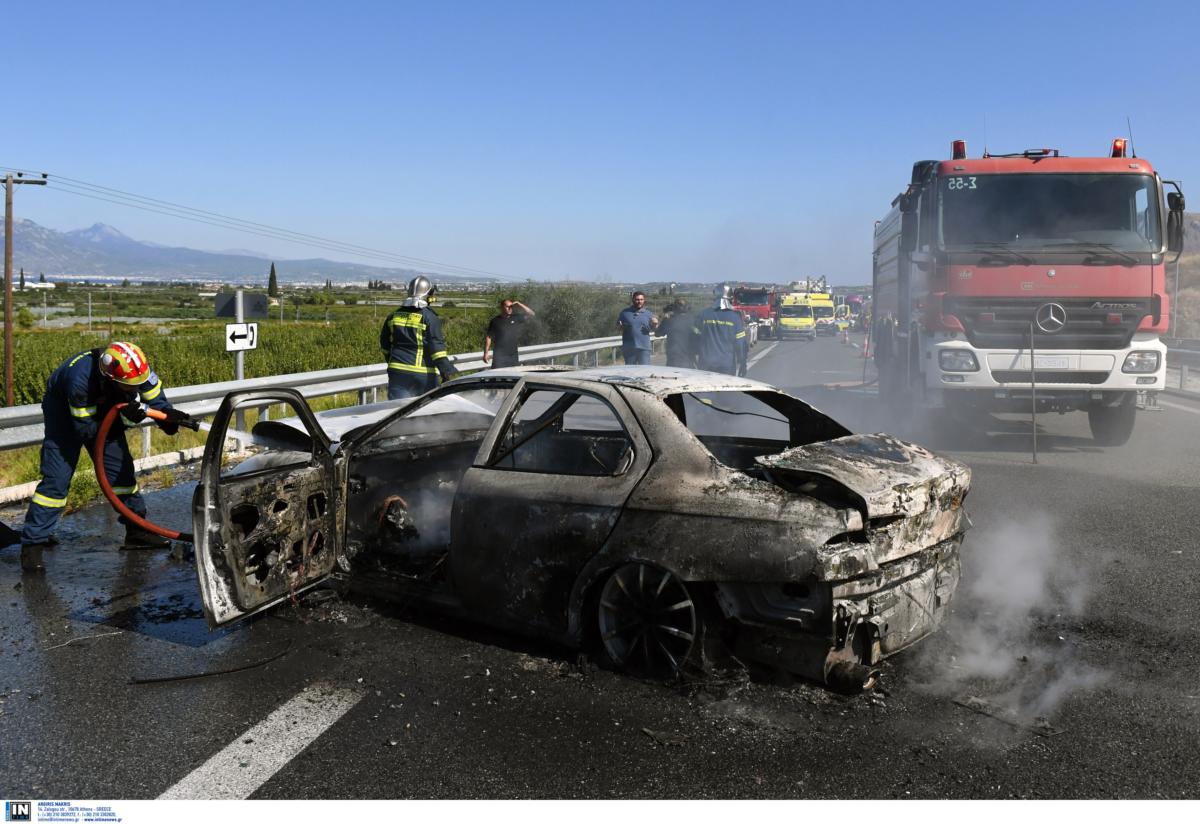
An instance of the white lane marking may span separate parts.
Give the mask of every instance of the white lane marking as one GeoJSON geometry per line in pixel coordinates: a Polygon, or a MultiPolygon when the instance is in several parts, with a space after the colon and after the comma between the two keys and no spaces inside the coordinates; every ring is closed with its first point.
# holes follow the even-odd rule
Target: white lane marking
{"type": "Polygon", "coordinates": [[[747,366],[747,371],[755,365],[773,349],[779,344],[776,343],[771,343],[762,351],[748,361],[747,366]]]}
{"type": "Polygon", "coordinates": [[[1160,406],[1170,408],[1195,414],[1200,414],[1200,409],[1174,403],[1167,401],[1159,400],[1158,402],[1160,406]]]}
{"type": "Polygon", "coordinates": [[[245,800],[362,699],[362,692],[319,683],[308,687],[276,709],[258,724],[238,737],[221,751],[161,795],[159,799],[210,799],[245,800]]]}

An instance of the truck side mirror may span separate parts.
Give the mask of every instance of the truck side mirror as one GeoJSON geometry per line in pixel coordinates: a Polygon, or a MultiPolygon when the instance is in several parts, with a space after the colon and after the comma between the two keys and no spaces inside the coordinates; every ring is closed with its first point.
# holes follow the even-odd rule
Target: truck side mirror
{"type": "Polygon", "coordinates": [[[1172,212],[1181,212],[1185,211],[1185,198],[1181,192],[1168,192],[1167,199],[1168,209],[1172,212]]]}
{"type": "Polygon", "coordinates": [[[1172,208],[1168,213],[1167,226],[1167,248],[1169,252],[1182,253],[1183,249],[1183,238],[1184,234],[1183,217],[1183,211],[1172,208]]]}

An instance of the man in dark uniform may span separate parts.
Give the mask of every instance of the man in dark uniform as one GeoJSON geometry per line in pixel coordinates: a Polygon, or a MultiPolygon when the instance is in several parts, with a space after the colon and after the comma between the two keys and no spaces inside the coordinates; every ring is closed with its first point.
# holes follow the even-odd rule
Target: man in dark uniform
{"type": "Polygon", "coordinates": [[[667,365],[672,367],[695,368],[695,342],[693,338],[694,314],[690,312],[687,299],[677,298],[666,313],[666,318],[659,327],[658,334],[666,336],[666,347],[667,365]]]}
{"type": "Polygon", "coordinates": [[[484,363],[488,363],[491,357],[493,369],[519,365],[518,347],[520,326],[528,318],[535,317],[535,312],[521,302],[505,298],[500,303],[501,313],[490,321],[485,335],[482,359],[484,363]],[[514,314],[513,307],[520,307],[521,314],[514,314]]]}
{"type": "MultiPolygon", "coordinates": [[[[169,419],[156,425],[173,436],[188,416],[170,406],[158,376],[150,369],[142,350],[133,343],[114,342],[107,347],[80,352],[67,360],[50,375],[42,405],[45,433],[40,459],[41,479],[29,507],[21,535],[21,566],[26,572],[44,572],[42,552],[58,543],[51,533],[62,514],[81,448],[92,452],[100,422],[112,407],[139,399],[148,406],[166,414],[169,419]]],[[[127,426],[135,426],[147,416],[139,405],[124,408],[108,435],[104,447],[104,468],[115,492],[129,509],[143,518],[147,513],[145,502],[138,492],[133,459],[124,434],[127,426]]],[[[125,549],[161,548],[170,542],[133,524],[123,516],[119,520],[126,525],[125,549]]]]}
{"type": "Polygon", "coordinates": [[[746,375],[748,352],[746,334],[740,313],[732,309],[732,288],[722,283],[714,291],[715,301],[713,306],[702,311],[696,316],[693,327],[698,367],[703,370],[741,375],[746,375]]]}
{"type": "Polygon", "coordinates": [[[425,276],[418,276],[409,283],[407,296],[402,305],[387,317],[380,332],[380,345],[385,354],[388,367],[388,400],[419,396],[437,387],[439,379],[448,380],[459,373],[449,359],[439,317],[429,307],[429,299],[434,290],[433,284],[425,276]]]}

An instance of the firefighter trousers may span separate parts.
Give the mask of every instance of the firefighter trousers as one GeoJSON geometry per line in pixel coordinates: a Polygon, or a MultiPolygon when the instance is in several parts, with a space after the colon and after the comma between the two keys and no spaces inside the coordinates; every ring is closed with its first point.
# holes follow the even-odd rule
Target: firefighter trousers
{"type": "Polygon", "coordinates": [[[439,379],[437,373],[428,373],[410,372],[394,369],[388,369],[388,400],[400,399],[419,396],[439,386],[439,379]]]}
{"type": "MultiPolygon", "coordinates": [[[[40,467],[41,478],[27,513],[21,536],[22,543],[42,543],[49,539],[66,505],[70,482],[74,474],[81,449],[86,447],[91,455],[92,443],[81,441],[70,421],[48,416],[45,419],[45,437],[41,448],[40,467]]],[[[144,500],[138,491],[133,460],[123,431],[110,434],[104,449],[105,471],[114,491],[126,506],[136,514],[144,517],[147,511],[144,500]]],[[[122,516],[118,519],[128,526],[130,522],[122,516]]]]}

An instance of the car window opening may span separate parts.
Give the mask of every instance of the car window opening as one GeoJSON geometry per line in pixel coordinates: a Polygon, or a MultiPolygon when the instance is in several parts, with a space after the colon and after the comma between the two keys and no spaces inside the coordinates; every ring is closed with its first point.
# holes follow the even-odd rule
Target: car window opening
{"type": "Polygon", "coordinates": [[[671,395],[664,399],[667,405],[688,429],[718,461],[727,466],[760,477],[763,471],[754,463],[757,457],[781,452],[789,448],[841,437],[851,433],[831,419],[804,403],[777,392],[755,391],[722,391],[718,392],[690,392],[671,395]]]}
{"type": "Polygon", "coordinates": [[[633,461],[633,443],[614,410],[600,398],[583,393],[536,389],[526,396],[499,442],[498,447],[489,464],[491,468],[574,476],[613,476],[623,473],[633,461]]]}

